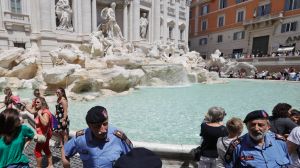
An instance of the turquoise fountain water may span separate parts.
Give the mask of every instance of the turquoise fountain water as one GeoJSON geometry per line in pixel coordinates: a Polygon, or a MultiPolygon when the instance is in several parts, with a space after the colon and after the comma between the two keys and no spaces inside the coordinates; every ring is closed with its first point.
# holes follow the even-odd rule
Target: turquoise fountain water
{"type": "MultiPolygon", "coordinates": [[[[245,115],[252,110],[265,109],[270,115],[273,107],[280,102],[286,102],[299,109],[300,96],[298,91],[300,87],[300,83],[277,81],[264,81],[242,80],[230,80],[230,82],[225,84],[195,84],[185,87],[157,88],[140,88],[125,96],[118,96],[103,98],[88,102],[83,102],[69,101],[69,107],[72,130],[78,130],[86,127],[85,116],[89,108],[95,105],[101,105],[107,108],[111,123],[125,132],[131,140],[138,141],[153,142],[175,144],[198,144],[200,139],[199,134],[200,128],[200,124],[203,119],[208,108],[212,106],[220,106],[225,108],[227,114],[225,121],[234,116],[244,119],[245,115]]],[[[19,92],[20,95],[29,95],[29,90],[19,92]]],[[[54,104],[50,104],[51,110],[54,113],[54,104]]]]}

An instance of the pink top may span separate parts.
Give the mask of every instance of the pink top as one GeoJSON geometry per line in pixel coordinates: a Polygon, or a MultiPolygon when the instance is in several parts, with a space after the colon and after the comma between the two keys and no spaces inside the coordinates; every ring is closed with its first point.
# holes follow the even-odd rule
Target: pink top
{"type": "Polygon", "coordinates": [[[52,117],[51,112],[47,109],[43,109],[42,115],[43,113],[43,116],[45,112],[46,113],[49,115],[49,122],[47,126],[45,126],[41,123],[40,119],[41,118],[37,116],[36,118],[35,116],[36,132],[39,134],[43,134],[44,136],[47,132],[47,137],[51,137],[52,133],[51,118],[52,117]]]}

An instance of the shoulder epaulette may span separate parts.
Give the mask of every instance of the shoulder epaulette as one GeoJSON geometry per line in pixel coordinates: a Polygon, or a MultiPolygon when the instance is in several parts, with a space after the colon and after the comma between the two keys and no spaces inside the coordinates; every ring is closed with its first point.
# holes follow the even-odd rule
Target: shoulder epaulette
{"type": "Polygon", "coordinates": [[[129,147],[133,148],[133,144],[132,143],[122,131],[116,130],[115,132],[114,130],[114,135],[124,141],[129,147]]]}
{"type": "Polygon", "coordinates": [[[233,140],[230,144],[225,154],[224,158],[226,163],[230,163],[232,160],[233,154],[238,144],[239,145],[241,143],[241,139],[240,138],[236,138],[238,139],[233,140]]]}
{"type": "Polygon", "coordinates": [[[279,134],[275,134],[275,139],[278,140],[286,141],[286,138],[283,136],[279,134]]]}
{"type": "Polygon", "coordinates": [[[76,138],[85,134],[84,130],[80,130],[76,132],[76,138]]]}

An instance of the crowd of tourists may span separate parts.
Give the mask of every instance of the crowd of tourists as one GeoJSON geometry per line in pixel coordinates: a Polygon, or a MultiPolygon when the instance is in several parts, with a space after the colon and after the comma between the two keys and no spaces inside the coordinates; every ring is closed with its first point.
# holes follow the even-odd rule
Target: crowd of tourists
{"type": "Polygon", "coordinates": [[[86,114],[86,121],[88,128],[76,132],[76,136],[69,140],[69,127],[70,121],[68,117],[68,100],[64,89],[59,87],[56,91],[57,99],[55,114],[54,116],[49,110],[49,107],[45,99],[41,94],[39,89],[35,89],[33,93],[35,97],[31,103],[27,103],[21,102],[19,96],[14,96],[10,88],[4,88],[5,97],[0,109],[6,107],[0,114],[0,168],[30,168],[29,160],[23,151],[29,144],[31,140],[35,140],[35,147],[33,153],[36,159],[36,164],[34,167],[43,168],[42,157],[42,152],[46,155],[47,161],[47,168],[53,168],[52,154],[49,145],[50,139],[54,136],[59,137],[59,143],[56,147],[61,149],[61,160],[63,167],[70,167],[70,158],[79,153],[84,168],[102,167],[105,168],[140,168],[141,166],[145,168],[157,168],[162,167],[161,159],[153,152],[145,148],[134,148],[131,142],[123,132],[108,124],[108,114],[106,109],[101,106],[92,107],[86,114]],[[25,110],[34,115],[34,130],[24,122],[22,113],[25,110]]]}
{"type": "Polygon", "coordinates": [[[201,126],[200,136],[202,137],[202,143],[199,147],[195,156],[198,156],[197,160],[199,160],[199,168],[217,168],[254,167],[289,167],[293,168],[300,167],[299,157],[300,153],[300,111],[292,108],[292,106],[286,103],[279,103],[272,109],[272,116],[269,116],[267,112],[263,110],[256,110],[247,114],[244,120],[234,117],[227,121],[226,125],[223,125],[223,120],[226,115],[225,110],[220,107],[213,107],[209,109],[201,126]],[[245,124],[248,132],[241,136],[243,129],[243,124],[245,124]]]}
{"type": "Polygon", "coordinates": [[[256,73],[254,78],[257,79],[261,79],[278,80],[284,80],[295,81],[299,81],[300,79],[300,72],[297,72],[295,68],[294,67],[284,68],[281,72],[272,72],[272,73],[266,70],[264,70],[260,72],[256,73]]]}
{"type": "MultiPolygon", "coordinates": [[[[36,158],[36,163],[35,167],[42,168],[42,152],[45,154],[47,162],[47,168],[53,167],[52,154],[49,146],[49,142],[53,135],[59,137],[59,143],[56,147],[60,148],[61,156],[61,160],[63,167],[70,167],[70,158],[79,153],[81,159],[84,167],[127,168],[143,167],[144,168],[157,168],[162,167],[161,159],[153,152],[144,148],[134,148],[131,142],[123,132],[116,128],[108,124],[108,112],[104,107],[100,106],[93,107],[87,112],[86,117],[87,128],[76,132],[76,136],[71,139],[69,137],[68,101],[64,88],[59,88],[56,90],[57,100],[55,115],[50,112],[47,102],[38,89],[35,89],[33,93],[35,97],[31,103],[27,103],[21,102],[19,96],[14,96],[10,88],[4,88],[5,99],[3,103],[0,107],[6,109],[0,113],[0,167],[9,168],[29,168],[29,159],[23,154],[23,150],[27,147],[31,140],[35,141],[35,147],[33,152],[36,158]],[[34,115],[35,132],[28,125],[24,124],[23,118],[20,113],[26,110],[34,115]]],[[[273,108],[271,117],[265,110],[256,110],[248,113],[244,119],[234,117],[229,119],[224,126],[223,120],[226,116],[225,110],[221,107],[211,107],[208,111],[201,125],[200,135],[202,138],[202,142],[195,154],[195,159],[199,161],[198,168],[206,168],[263,167],[300,167],[300,112],[287,103],[279,103],[273,108]],[[243,136],[244,123],[246,127],[247,131],[243,136]]]]}

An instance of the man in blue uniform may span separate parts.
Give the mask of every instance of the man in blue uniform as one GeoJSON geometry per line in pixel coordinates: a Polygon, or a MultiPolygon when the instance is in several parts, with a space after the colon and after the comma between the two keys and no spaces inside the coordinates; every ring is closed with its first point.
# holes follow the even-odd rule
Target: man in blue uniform
{"type": "Polygon", "coordinates": [[[108,116],[107,112],[105,108],[101,106],[95,106],[88,111],[86,117],[86,121],[89,128],[82,130],[77,132],[75,137],[68,141],[61,150],[62,154],[63,167],[70,167],[70,158],[77,153],[81,154],[80,155],[80,159],[82,160],[84,168],[112,168],[114,163],[120,156],[125,154],[129,152],[132,148],[132,144],[129,140],[124,133],[109,125],[108,124],[108,116]]]}
{"type": "Polygon", "coordinates": [[[287,165],[290,165],[290,158],[288,154],[287,146],[284,139],[280,137],[269,131],[270,126],[268,118],[268,114],[263,110],[257,110],[249,113],[246,117],[244,121],[247,127],[248,133],[241,137],[233,141],[230,145],[225,155],[226,168],[231,168],[255,167],[264,168],[272,168],[287,167],[287,165]]]}

